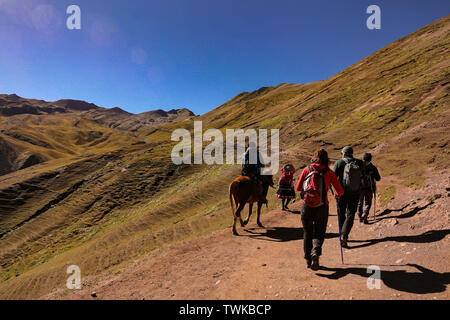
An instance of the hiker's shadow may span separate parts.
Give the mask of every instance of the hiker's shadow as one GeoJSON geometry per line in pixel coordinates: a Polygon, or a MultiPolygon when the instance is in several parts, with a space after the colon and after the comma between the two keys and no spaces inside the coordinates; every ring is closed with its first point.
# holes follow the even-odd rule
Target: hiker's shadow
{"type": "MultiPolygon", "coordinates": [[[[274,227],[270,228],[266,228],[262,230],[258,228],[251,228],[243,229],[248,233],[249,233],[248,237],[260,240],[282,242],[301,240],[304,238],[303,232],[303,228],[283,227],[274,227]]],[[[339,234],[335,233],[327,233],[325,236],[326,239],[339,237],[339,234]]]]}
{"type": "Polygon", "coordinates": [[[371,223],[371,224],[380,222],[381,221],[385,219],[394,219],[392,218],[401,219],[410,218],[414,216],[421,211],[425,209],[434,203],[433,200],[425,205],[420,207],[420,206],[415,207],[409,211],[396,216],[385,217],[381,217],[383,216],[391,213],[395,211],[402,211],[408,206],[406,206],[402,208],[393,210],[389,209],[384,210],[384,211],[375,217],[376,221],[371,223]]]}
{"type": "Polygon", "coordinates": [[[428,243],[435,242],[439,241],[443,239],[450,233],[450,229],[443,230],[432,230],[418,235],[398,236],[392,236],[379,239],[361,240],[349,240],[350,243],[359,242],[366,242],[359,245],[349,247],[350,249],[354,249],[358,248],[367,247],[378,243],[390,241],[400,242],[421,243],[428,243]]]}
{"type": "Polygon", "coordinates": [[[262,230],[257,228],[248,228],[243,230],[249,233],[248,237],[257,239],[262,240],[270,241],[283,242],[299,240],[303,239],[303,228],[283,227],[269,227],[262,230]]]}
{"type": "MultiPolygon", "coordinates": [[[[415,267],[420,272],[407,272],[406,270],[390,271],[381,270],[380,279],[385,285],[393,289],[400,291],[417,294],[421,294],[445,292],[447,286],[450,282],[450,272],[439,273],[416,264],[407,264],[407,266],[415,267]]],[[[330,271],[334,273],[328,274],[316,273],[318,276],[334,280],[337,280],[350,274],[354,274],[366,278],[368,278],[371,274],[367,273],[367,269],[363,268],[357,268],[353,267],[347,268],[330,268],[322,266],[320,268],[321,271],[330,271]]]]}
{"type": "Polygon", "coordinates": [[[388,208],[384,210],[384,211],[377,215],[376,216],[376,217],[380,217],[386,215],[387,215],[393,212],[400,212],[404,210],[405,208],[409,206],[409,204],[404,205],[402,208],[396,209],[390,209],[388,208]]]}

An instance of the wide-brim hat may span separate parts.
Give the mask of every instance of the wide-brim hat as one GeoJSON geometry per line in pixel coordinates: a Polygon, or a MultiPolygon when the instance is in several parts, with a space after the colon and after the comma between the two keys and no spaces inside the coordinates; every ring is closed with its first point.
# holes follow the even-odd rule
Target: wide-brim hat
{"type": "Polygon", "coordinates": [[[284,172],[293,172],[295,169],[293,165],[292,164],[288,164],[284,166],[283,169],[284,172]]]}

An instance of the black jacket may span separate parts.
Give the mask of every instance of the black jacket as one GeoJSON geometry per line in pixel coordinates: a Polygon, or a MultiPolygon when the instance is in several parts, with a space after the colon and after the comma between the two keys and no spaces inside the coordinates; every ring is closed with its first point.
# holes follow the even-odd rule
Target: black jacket
{"type": "Polygon", "coordinates": [[[376,181],[380,181],[381,179],[379,172],[376,166],[374,166],[370,161],[368,164],[364,161],[364,168],[366,183],[363,184],[362,189],[371,189],[374,193],[376,190],[376,181]],[[369,185],[371,181],[372,185],[369,185]]]}

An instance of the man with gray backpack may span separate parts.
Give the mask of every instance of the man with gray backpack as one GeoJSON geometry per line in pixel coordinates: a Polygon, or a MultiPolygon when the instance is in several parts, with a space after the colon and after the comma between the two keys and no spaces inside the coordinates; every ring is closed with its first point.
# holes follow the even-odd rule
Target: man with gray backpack
{"type": "Polygon", "coordinates": [[[361,185],[364,174],[364,163],[360,160],[353,157],[353,149],[351,146],[347,146],[342,149],[342,159],[340,159],[335,162],[333,170],[337,176],[339,181],[344,189],[344,194],[337,202],[339,218],[341,222],[341,226],[342,238],[341,243],[343,248],[348,248],[348,238],[353,225],[355,216],[360,198],[361,185]]]}

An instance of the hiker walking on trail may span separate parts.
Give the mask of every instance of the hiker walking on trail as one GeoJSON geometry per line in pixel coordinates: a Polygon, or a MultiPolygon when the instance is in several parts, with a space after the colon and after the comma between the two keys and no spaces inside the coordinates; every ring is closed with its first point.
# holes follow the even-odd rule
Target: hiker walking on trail
{"type": "Polygon", "coordinates": [[[363,157],[364,163],[364,168],[365,174],[362,180],[361,192],[360,197],[358,208],[358,214],[360,221],[367,225],[368,219],[373,197],[376,193],[376,181],[380,181],[381,179],[379,172],[376,166],[371,163],[372,159],[372,155],[369,153],[365,153],[363,157]]]}
{"type": "Polygon", "coordinates": [[[348,238],[354,222],[355,213],[356,213],[360,197],[361,186],[361,182],[364,175],[364,165],[362,161],[353,157],[353,147],[347,146],[342,149],[342,159],[340,159],[335,162],[333,170],[337,176],[344,190],[344,194],[338,201],[338,213],[341,224],[341,229],[342,237],[341,244],[343,248],[348,248],[348,238]]]}
{"type": "Polygon", "coordinates": [[[291,200],[295,198],[295,192],[293,184],[294,178],[294,174],[297,172],[293,165],[290,163],[284,166],[281,170],[282,173],[278,183],[278,189],[276,193],[276,197],[282,200],[282,211],[289,210],[288,205],[291,200]]]}
{"type": "Polygon", "coordinates": [[[303,200],[301,208],[301,218],[303,226],[304,242],[304,257],[307,263],[307,267],[315,271],[319,269],[319,258],[322,253],[322,247],[324,242],[328,219],[329,211],[329,204],[327,195],[330,184],[335,188],[335,196],[337,199],[345,193],[334,172],[329,169],[329,162],[328,153],[323,149],[319,149],[315,151],[311,160],[311,164],[305,167],[296,186],[296,190],[299,191],[303,200]]]}

